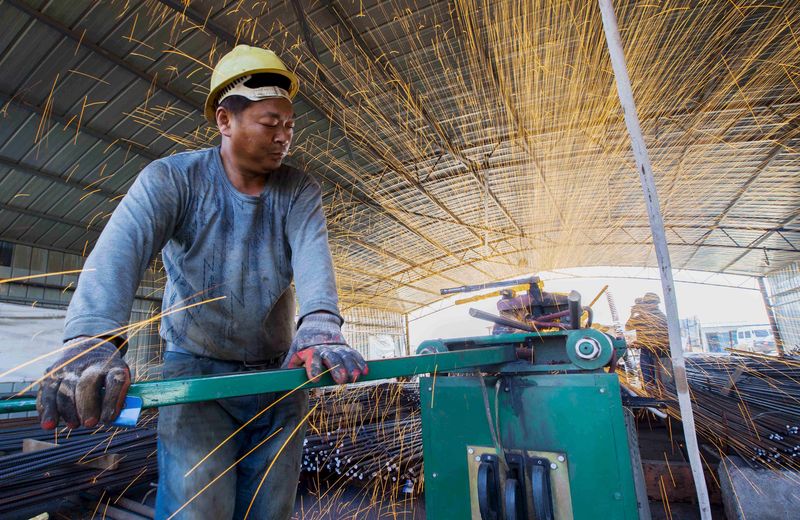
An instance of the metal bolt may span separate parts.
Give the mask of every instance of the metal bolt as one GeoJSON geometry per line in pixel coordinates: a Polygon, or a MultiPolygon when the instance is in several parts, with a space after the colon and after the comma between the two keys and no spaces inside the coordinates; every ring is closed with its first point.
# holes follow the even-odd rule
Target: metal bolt
{"type": "Polygon", "coordinates": [[[585,360],[593,360],[598,358],[601,354],[602,350],[599,343],[594,338],[584,337],[575,343],[575,352],[578,357],[585,360]]]}
{"type": "Polygon", "coordinates": [[[427,389],[428,391],[432,391],[432,387],[430,385],[427,389]]]}
{"type": "Polygon", "coordinates": [[[606,389],[604,388],[600,388],[600,393],[605,393],[606,391],[606,389]]]}
{"type": "Polygon", "coordinates": [[[474,453],[474,449],[470,448],[469,447],[468,452],[469,454],[473,454],[474,453]]]}
{"type": "Polygon", "coordinates": [[[622,494],[619,492],[615,492],[613,495],[614,499],[617,500],[621,500],[622,498],[622,494]]]}
{"type": "Polygon", "coordinates": [[[479,456],[475,456],[474,459],[476,462],[480,462],[480,460],[481,460],[479,456]]]}
{"type": "Polygon", "coordinates": [[[508,387],[504,387],[504,391],[507,392],[511,391],[510,390],[510,388],[508,387]]]}
{"type": "Polygon", "coordinates": [[[559,462],[563,462],[565,461],[565,457],[563,455],[559,455],[557,458],[557,459],[559,462]]]}
{"type": "Polygon", "coordinates": [[[432,472],[432,477],[435,478],[439,477],[438,476],[438,473],[434,472],[433,474],[432,472]]]}
{"type": "Polygon", "coordinates": [[[553,463],[551,463],[550,466],[550,468],[554,470],[558,468],[557,464],[553,463]]]}

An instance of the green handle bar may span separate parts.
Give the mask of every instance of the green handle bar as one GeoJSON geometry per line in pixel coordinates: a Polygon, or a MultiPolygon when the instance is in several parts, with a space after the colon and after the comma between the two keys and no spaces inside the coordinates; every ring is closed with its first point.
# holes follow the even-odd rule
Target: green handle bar
{"type": "MultiPolygon", "coordinates": [[[[305,370],[301,369],[284,369],[210,376],[151,381],[132,384],[126,395],[140,397],[143,401],[142,408],[149,408],[259,394],[292,390],[301,386],[306,389],[336,385],[329,373],[310,383],[305,370]]],[[[460,369],[495,365],[515,360],[515,346],[511,344],[499,346],[421,355],[372,361],[368,361],[369,373],[360,377],[360,382],[449,371],[460,369]]],[[[0,401],[0,414],[20,412],[35,411],[35,398],[8,398],[0,401]]]]}

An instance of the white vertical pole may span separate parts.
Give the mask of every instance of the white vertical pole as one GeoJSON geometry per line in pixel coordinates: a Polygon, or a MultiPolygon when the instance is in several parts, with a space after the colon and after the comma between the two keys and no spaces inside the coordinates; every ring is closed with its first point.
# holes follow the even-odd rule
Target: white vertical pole
{"type": "Polygon", "coordinates": [[[660,272],[666,310],[674,379],[677,391],[686,445],[695,485],[702,520],[711,520],[711,515],[708,494],[698,446],[681,342],[678,311],[671,266],[660,205],[649,156],[642,133],[630,82],[612,0],[598,0],[602,15],[602,19],[618,92],[631,142],[647,209],[652,236],[660,272]]]}

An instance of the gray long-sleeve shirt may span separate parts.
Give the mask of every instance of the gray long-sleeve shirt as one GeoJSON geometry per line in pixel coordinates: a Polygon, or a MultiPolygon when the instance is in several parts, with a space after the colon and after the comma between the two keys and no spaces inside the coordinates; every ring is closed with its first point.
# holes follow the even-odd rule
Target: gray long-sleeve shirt
{"type": "Polygon", "coordinates": [[[324,311],[339,315],[334,273],[328,243],[319,185],[307,174],[285,165],[269,174],[267,185],[261,196],[249,196],[236,190],[225,174],[218,147],[176,155],[153,162],[142,171],[110,219],[87,260],[66,317],[64,339],[104,334],[127,325],[135,292],[144,272],[154,257],[161,251],[167,277],[162,310],[161,336],[174,348],[217,359],[257,361],[269,359],[288,349],[289,345],[273,345],[265,320],[294,277],[301,318],[311,312],[324,311]],[[220,296],[225,298],[172,313],[168,311],[220,296]]]}

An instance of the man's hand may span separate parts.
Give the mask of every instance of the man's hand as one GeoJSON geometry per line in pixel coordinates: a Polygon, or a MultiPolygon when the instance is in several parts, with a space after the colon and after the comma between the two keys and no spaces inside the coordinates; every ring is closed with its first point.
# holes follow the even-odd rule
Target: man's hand
{"type": "Polygon", "coordinates": [[[303,319],[284,362],[284,368],[296,368],[304,365],[309,379],[317,378],[326,368],[331,369],[331,375],[336,383],[343,384],[356,381],[360,375],[368,373],[368,367],[364,359],[358,351],[348,346],[341,332],[340,319],[335,315],[325,312],[316,312],[308,315],[303,319]]]}
{"type": "Polygon", "coordinates": [[[42,380],[37,397],[37,407],[42,428],[49,430],[54,429],[58,424],[60,417],[64,419],[68,427],[75,428],[79,426],[93,427],[99,423],[108,424],[118,416],[122,407],[127,390],[131,383],[130,371],[114,344],[99,338],[90,338],[80,337],[71,341],[58,358],[47,370],[46,377],[42,380]],[[103,386],[106,390],[101,394],[103,386]]]}

